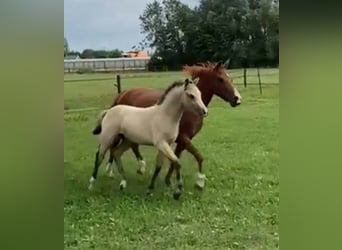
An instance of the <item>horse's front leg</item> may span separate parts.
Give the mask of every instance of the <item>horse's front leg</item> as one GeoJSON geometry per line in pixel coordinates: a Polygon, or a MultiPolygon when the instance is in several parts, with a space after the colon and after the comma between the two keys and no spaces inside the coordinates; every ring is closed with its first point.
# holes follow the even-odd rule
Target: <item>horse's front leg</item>
{"type": "MultiPolygon", "coordinates": [[[[203,173],[202,167],[203,159],[202,155],[200,154],[198,150],[192,143],[190,138],[186,136],[181,136],[178,141],[177,147],[175,151],[176,155],[178,156],[185,149],[191,154],[193,155],[197,162],[199,171],[197,174],[196,180],[195,187],[202,189],[205,187],[205,183],[206,177],[203,173]]],[[[170,182],[170,180],[174,167],[171,165],[168,173],[165,179],[165,183],[170,182]]]]}
{"type": "Polygon", "coordinates": [[[181,165],[178,157],[176,156],[171,147],[166,141],[162,141],[158,143],[157,143],[156,147],[163,153],[165,157],[169,159],[174,165],[176,170],[176,173],[177,185],[173,195],[174,199],[178,200],[180,197],[182,193],[183,189],[183,183],[180,171],[181,165]]]}
{"type": "Polygon", "coordinates": [[[197,174],[197,179],[195,184],[195,188],[196,187],[200,189],[203,189],[205,185],[206,176],[203,173],[202,167],[203,159],[202,155],[199,152],[197,148],[193,145],[191,141],[188,137],[184,137],[185,148],[188,152],[192,154],[196,160],[198,164],[198,168],[199,172],[197,174]]]}

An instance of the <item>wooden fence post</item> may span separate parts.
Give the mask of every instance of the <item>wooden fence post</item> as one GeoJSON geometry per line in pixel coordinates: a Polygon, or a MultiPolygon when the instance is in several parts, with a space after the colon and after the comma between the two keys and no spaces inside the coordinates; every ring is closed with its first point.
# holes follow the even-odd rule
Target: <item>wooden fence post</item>
{"type": "Polygon", "coordinates": [[[247,74],[247,70],[248,69],[244,68],[244,74],[243,72],[244,76],[244,86],[246,89],[247,85],[247,81],[246,74],[247,76],[246,72],[247,74]]]}
{"type": "Polygon", "coordinates": [[[119,74],[116,76],[117,83],[116,86],[119,94],[120,92],[121,94],[121,78],[119,74]]]}
{"type": "Polygon", "coordinates": [[[257,69],[258,78],[259,82],[259,86],[260,94],[262,94],[262,88],[261,84],[260,71],[258,67],[257,69]]]}

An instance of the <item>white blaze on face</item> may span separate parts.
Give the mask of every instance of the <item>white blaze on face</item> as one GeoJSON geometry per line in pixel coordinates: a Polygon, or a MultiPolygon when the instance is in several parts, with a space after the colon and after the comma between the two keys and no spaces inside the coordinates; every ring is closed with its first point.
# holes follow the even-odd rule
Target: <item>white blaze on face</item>
{"type": "MultiPolygon", "coordinates": [[[[236,88],[234,86],[234,95],[239,98],[238,99],[237,103],[240,104],[241,104],[241,100],[242,98],[240,94],[236,88]]],[[[231,79],[229,74],[228,73],[227,71],[226,73],[227,77],[229,77],[231,79]]]]}
{"type": "Polygon", "coordinates": [[[240,104],[241,104],[241,99],[242,99],[240,94],[236,88],[234,88],[234,94],[237,98],[238,97],[237,103],[240,104]]]}

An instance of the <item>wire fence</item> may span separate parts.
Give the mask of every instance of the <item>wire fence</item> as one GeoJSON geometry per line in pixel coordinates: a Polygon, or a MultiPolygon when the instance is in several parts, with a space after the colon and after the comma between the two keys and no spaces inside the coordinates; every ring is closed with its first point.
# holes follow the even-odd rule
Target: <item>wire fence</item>
{"type": "MultiPolygon", "coordinates": [[[[259,68],[253,69],[248,69],[246,68],[241,70],[231,70],[230,77],[233,81],[235,85],[242,85],[246,88],[251,85],[258,85],[260,94],[262,94],[262,87],[266,85],[279,85],[279,81],[275,82],[271,81],[263,82],[263,78],[272,76],[276,76],[279,74],[277,71],[268,73],[260,73],[261,70],[259,68]],[[251,81],[252,76],[253,77],[257,78],[257,81],[251,81]],[[250,74],[250,71],[256,71],[255,74],[250,74]],[[238,80],[242,79],[241,82],[238,80]]],[[[121,79],[138,78],[161,77],[168,77],[173,76],[177,73],[178,74],[179,72],[169,72],[161,73],[149,72],[145,72],[141,73],[127,74],[128,73],[121,74],[111,75],[107,77],[81,78],[73,79],[65,79],[64,81],[65,83],[80,82],[90,82],[95,81],[93,82],[106,81],[113,80],[115,89],[116,87],[119,94],[122,89],[122,83],[121,79]]]]}

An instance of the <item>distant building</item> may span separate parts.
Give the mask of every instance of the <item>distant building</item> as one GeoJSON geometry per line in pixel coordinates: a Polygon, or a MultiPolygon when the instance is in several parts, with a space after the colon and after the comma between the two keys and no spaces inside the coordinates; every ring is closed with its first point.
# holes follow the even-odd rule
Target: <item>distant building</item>
{"type": "Polygon", "coordinates": [[[149,57],[148,52],[144,51],[130,51],[123,53],[123,57],[130,58],[147,58],[149,57]]]}
{"type": "Polygon", "coordinates": [[[64,60],[75,60],[80,59],[79,55],[75,55],[74,54],[70,55],[66,55],[64,58],[64,60]]]}

